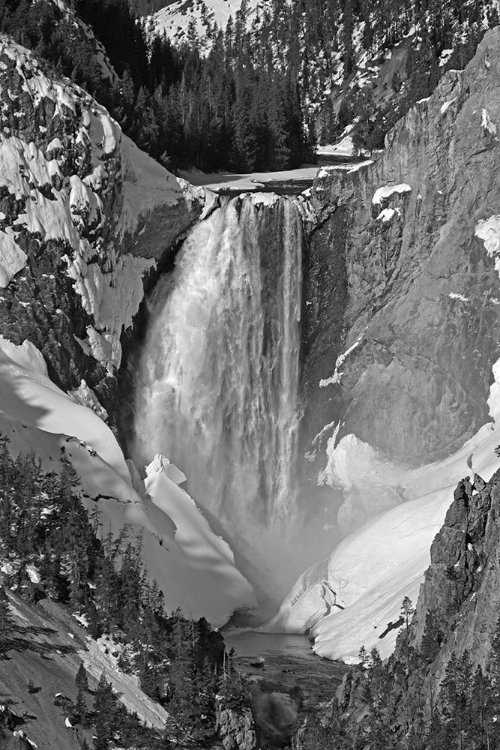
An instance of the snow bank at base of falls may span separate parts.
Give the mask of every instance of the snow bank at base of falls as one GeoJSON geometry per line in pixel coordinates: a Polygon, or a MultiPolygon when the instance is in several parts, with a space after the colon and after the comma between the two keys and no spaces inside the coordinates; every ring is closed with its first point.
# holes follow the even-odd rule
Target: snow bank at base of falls
{"type": "Polygon", "coordinates": [[[334,551],[326,564],[320,563],[302,575],[282,603],[276,616],[259,630],[264,632],[309,633],[315,653],[323,657],[357,663],[360,648],[364,645],[367,650],[376,647],[384,659],[393,652],[399,628],[390,626],[398,620],[402,601],[405,596],[416,602],[425,571],[430,562],[430,547],[434,537],[443,524],[446,512],[451,504],[456,485],[463,477],[476,472],[487,481],[499,467],[500,460],[493,451],[500,441],[500,359],[493,368],[495,380],[490,390],[489,407],[493,422],[484,426],[457,453],[445,460],[414,470],[408,470],[382,460],[372,448],[351,435],[345,437],[329,453],[329,471],[338,478],[357,477],[357,491],[368,491],[375,485],[393,487],[396,483],[412,498],[370,520],[345,539],[334,551]]]}
{"type": "Polygon", "coordinates": [[[196,618],[204,616],[215,626],[223,625],[237,607],[256,605],[252,587],[237,569],[229,546],[214,534],[194,502],[176,483],[184,481],[184,475],[165,459],[158,458],[149,466],[145,489],[131,472],[115,437],[105,423],[89,408],[78,403],[52,383],[46,373],[43,357],[33,344],[26,342],[20,347],[0,337],[0,432],[10,437],[12,450],[17,453],[34,450],[48,469],[57,469],[61,448],[65,449],[81,479],[87,506],[92,507],[98,497],[103,527],[117,533],[125,523],[130,523],[135,531],[143,531],[143,557],[151,580],[156,579],[164,592],[166,612],[180,607],[186,616],[196,618]]]}

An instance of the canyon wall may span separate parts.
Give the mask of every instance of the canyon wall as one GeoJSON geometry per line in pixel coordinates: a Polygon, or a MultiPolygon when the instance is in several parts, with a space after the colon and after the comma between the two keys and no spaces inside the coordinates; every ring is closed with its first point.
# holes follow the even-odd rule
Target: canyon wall
{"type": "Polygon", "coordinates": [[[0,40],[0,87],[5,94],[0,112],[0,237],[3,249],[0,264],[0,333],[17,345],[27,339],[37,346],[46,360],[51,379],[65,390],[80,389],[82,378],[106,406],[112,404],[116,389],[114,376],[121,363],[121,333],[130,327],[143,297],[143,278],[154,272],[157,262],[166,263],[178,240],[199,215],[205,202],[192,187],[177,179],[139,149],[125,136],[103,107],[71,82],[59,80],[29,52],[3,36],[0,40]]]}
{"type": "Polygon", "coordinates": [[[487,420],[486,398],[492,381],[491,366],[498,356],[500,291],[496,262],[500,190],[497,175],[500,164],[497,129],[500,118],[500,32],[496,29],[487,33],[474,59],[463,72],[450,71],[444,75],[433,95],[417,104],[389,133],[384,152],[373,154],[372,161],[349,169],[322,169],[313,186],[311,200],[317,216],[305,269],[305,288],[302,397],[305,410],[302,435],[304,452],[315,462],[305,471],[314,480],[322,471],[323,481],[334,483],[334,471],[327,470],[333,445],[327,442],[338,425],[337,441],[350,432],[398,461],[417,466],[451,454],[487,420]]]}

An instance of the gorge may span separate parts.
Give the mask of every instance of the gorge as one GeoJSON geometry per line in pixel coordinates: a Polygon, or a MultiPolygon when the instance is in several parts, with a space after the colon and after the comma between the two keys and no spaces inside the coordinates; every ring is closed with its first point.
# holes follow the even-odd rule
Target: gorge
{"type": "MultiPolygon", "coordinates": [[[[497,465],[496,434],[499,321],[498,123],[500,119],[500,37],[496,29],[487,32],[466,70],[445,72],[431,97],[420,101],[389,132],[384,150],[359,163],[320,168],[311,188],[296,196],[257,193],[228,196],[191,186],[139,150],[95,99],[69,81],[59,82],[47,74],[32,53],[2,37],[0,78],[13,104],[2,112],[0,210],[5,251],[1,268],[2,425],[15,453],[33,448],[47,468],[55,464],[63,447],[79,473],[89,509],[97,503],[105,526],[116,534],[125,522],[143,534],[143,555],[151,578],[159,581],[169,611],[180,607],[192,617],[207,616],[218,628],[237,610],[256,607],[254,592],[284,603],[269,628],[313,634],[318,654],[353,661],[361,645],[371,646],[396,618],[404,595],[416,600],[434,536],[442,525],[455,483],[473,469],[489,480],[497,465]],[[119,387],[124,371],[134,383],[134,396],[119,387]]],[[[393,629],[380,643],[383,656],[390,654],[398,632],[393,629]]]]}

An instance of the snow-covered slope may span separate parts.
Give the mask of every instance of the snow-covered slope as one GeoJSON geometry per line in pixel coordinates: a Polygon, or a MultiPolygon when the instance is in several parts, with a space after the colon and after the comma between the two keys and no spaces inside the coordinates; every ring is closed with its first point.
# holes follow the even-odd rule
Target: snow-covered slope
{"type": "MultiPolygon", "coordinates": [[[[195,32],[203,46],[208,44],[208,38],[213,34],[217,27],[222,29],[226,27],[229,18],[233,18],[240,9],[243,0],[175,0],[177,1],[160,10],[149,19],[155,32],[161,34],[165,33],[172,41],[180,44],[190,39],[195,32]]],[[[247,18],[251,19],[255,17],[256,10],[266,6],[265,0],[247,0],[246,6],[247,18]]]]}
{"type": "Polygon", "coordinates": [[[430,544],[443,523],[446,512],[453,498],[453,491],[459,479],[476,472],[488,481],[500,465],[494,450],[500,439],[500,374],[500,359],[494,367],[495,382],[491,388],[489,406],[493,422],[486,425],[454,455],[443,461],[411,471],[382,460],[372,448],[351,435],[342,439],[330,457],[331,468],[335,467],[358,479],[358,485],[367,496],[373,487],[390,489],[397,482],[402,491],[414,498],[374,518],[344,540],[335,550],[327,562],[315,566],[300,577],[282,604],[278,613],[262,630],[270,632],[309,632],[315,653],[328,658],[355,662],[362,644],[369,650],[376,646],[384,658],[392,652],[399,627],[392,625],[398,621],[402,600],[407,595],[415,604],[424,573],[430,562],[430,544]]]}
{"type": "Polygon", "coordinates": [[[251,586],[235,567],[232,553],[228,545],[215,535],[193,501],[175,482],[183,481],[184,476],[165,460],[158,458],[149,468],[145,489],[136,481],[137,490],[133,487],[129,467],[111,430],[92,410],[79,404],[53,384],[47,376],[43,357],[29,341],[18,347],[0,338],[0,432],[9,435],[13,450],[28,452],[32,449],[43,459],[45,466],[56,467],[61,448],[65,449],[80,476],[89,507],[93,504],[92,498],[100,498],[101,519],[105,527],[118,532],[125,523],[131,523],[137,531],[142,530],[144,560],[151,579],[156,579],[164,592],[167,612],[180,607],[186,615],[196,618],[204,616],[215,626],[223,625],[237,607],[254,605],[255,601],[251,586]]]}
{"type": "MultiPolygon", "coordinates": [[[[143,692],[136,676],[124,673],[117,665],[117,645],[103,637],[97,642],[89,637],[77,620],[48,598],[35,605],[29,603],[9,590],[10,608],[18,639],[24,647],[11,650],[8,657],[3,659],[0,674],[0,717],[4,717],[6,708],[10,707],[16,716],[26,719],[10,727],[0,720],[0,748],[7,750],[31,747],[15,736],[10,744],[11,732],[21,724],[20,732],[32,742],[31,746],[43,750],[63,749],[76,750],[84,740],[91,745],[94,727],[78,725],[75,729],[68,725],[69,701],[75,702],[77,697],[76,674],[82,662],[85,666],[91,690],[95,690],[102,673],[112,685],[117,699],[132,713],[136,713],[142,724],[162,730],[168,717],[168,712],[143,692]],[[30,681],[37,689],[26,689],[30,681]]],[[[93,696],[89,693],[85,700],[88,710],[92,707],[93,696]]]]}

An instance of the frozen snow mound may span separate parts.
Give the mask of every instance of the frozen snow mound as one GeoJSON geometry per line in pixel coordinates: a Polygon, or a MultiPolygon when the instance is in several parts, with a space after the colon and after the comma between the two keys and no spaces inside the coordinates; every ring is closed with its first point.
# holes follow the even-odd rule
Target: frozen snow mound
{"type": "Polygon", "coordinates": [[[145,487],[134,477],[134,483],[127,463],[113,433],[93,410],[75,400],[52,383],[47,375],[42,356],[33,344],[27,342],[18,347],[0,337],[0,432],[9,436],[12,450],[17,453],[34,450],[47,469],[57,469],[61,448],[65,450],[80,477],[87,507],[92,507],[98,500],[104,527],[116,533],[128,522],[137,531],[142,531],[144,560],[151,580],[156,579],[164,592],[166,611],[172,611],[180,607],[186,616],[196,618],[204,616],[215,626],[223,625],[237,607],[256,605],[252,587],[237,569],[229,546],[214,533],[194,502],[177,484],[185,480],[184,475],[166,459],[159,457],[149,466],[145,487]]]}
{"type": "Polygon", "coordinates": [[[407,595],[415,604],[424,574],[430,562],[430,548],[433,538],[442,526],[447,511],[453,499],[453,492],[459,480],[475,471],[488,481],[500,465],[494,449],[500,441],[500,359],[493,367],[495,381],[490,389],[489,410],[494,422],[485,425],[457,453],[445,460],[414,470],[408,470],[384,460],[373,448],[349,434],[336,445],[334,436],[329,447],[329,460],[325,475],[327,482],[343,487],[348,497],[353,493],[370,495],[374,489],[393,491],[398,488],[401,494],[398,505],[372,519],[345,539],[334,551],[326,564],[319,563],[301,576],[281,605],[277,615],[262,629],[269,632],[309,633],[315,653],[323,657],[355,663],[362,645],[369,650],[375,646],[384,659],[392,653],[399,630],[397,623],[403,598],[407,595]]]}

